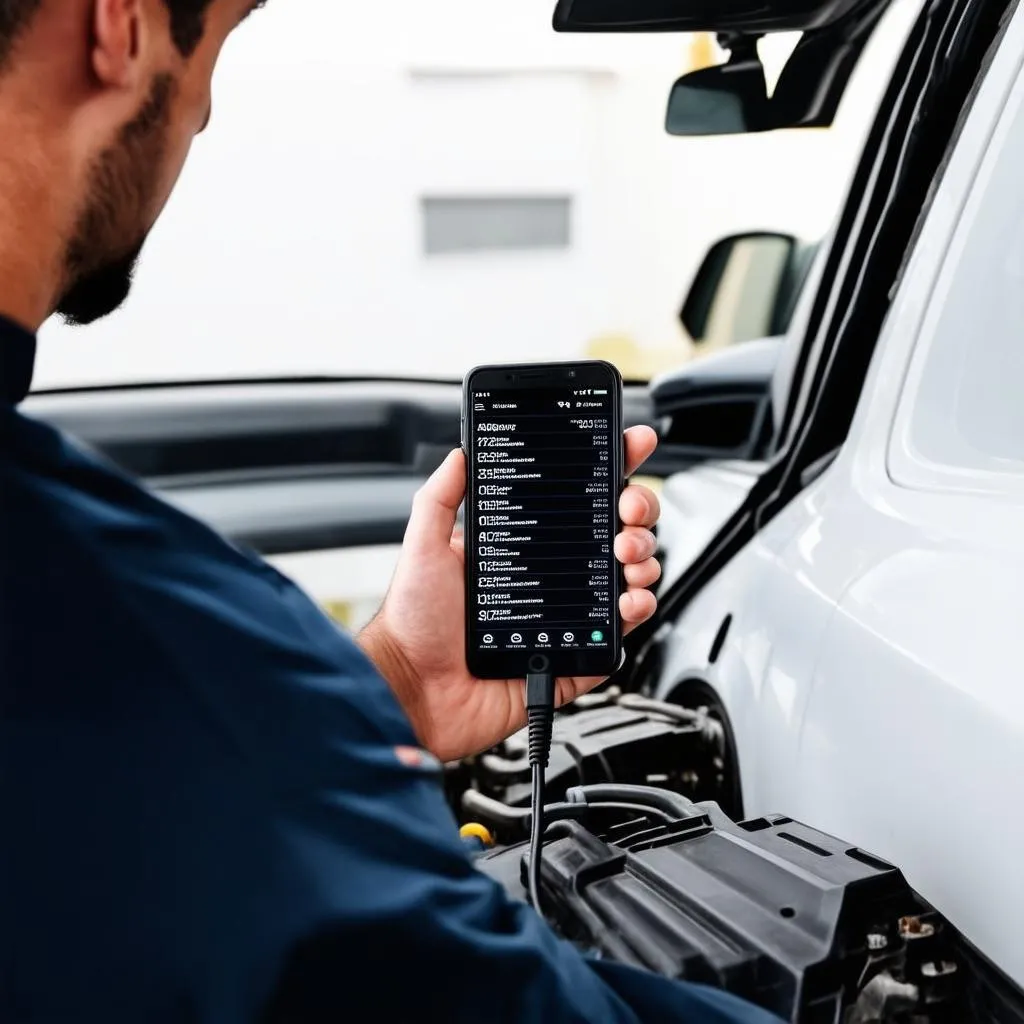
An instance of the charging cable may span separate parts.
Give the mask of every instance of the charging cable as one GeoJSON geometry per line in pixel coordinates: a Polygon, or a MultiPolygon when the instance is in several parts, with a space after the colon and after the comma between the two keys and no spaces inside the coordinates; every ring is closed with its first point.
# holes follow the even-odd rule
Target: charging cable
{"type": "Polygon", "coordinates": [[[526,696],[529,746],[529,760],[532,771],[531,828],[528,867],[528,889],[530,900],[535,909],[540,912],[540,889],[543,831],[545,771],[549,763],[554,714],[555,682],[551,672],[531,673],[527,676],[526,696]]]}

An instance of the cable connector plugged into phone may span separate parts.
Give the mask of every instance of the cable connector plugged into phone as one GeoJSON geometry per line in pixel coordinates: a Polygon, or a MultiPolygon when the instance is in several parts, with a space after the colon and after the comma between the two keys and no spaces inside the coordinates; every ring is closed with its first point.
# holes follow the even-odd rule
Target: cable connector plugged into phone
{"type": "Polygon", "coordinates": [[[531,673],[527,677],[526,692],[529,750],[529,761],[532,769],[531,830],[528,865],[528,889],[530,900],[536,910],[540,913],[540,883],[542,850],[545,772],[549,762],[552,738],[555,697],[555,680],[550,672],[531,673]]]}

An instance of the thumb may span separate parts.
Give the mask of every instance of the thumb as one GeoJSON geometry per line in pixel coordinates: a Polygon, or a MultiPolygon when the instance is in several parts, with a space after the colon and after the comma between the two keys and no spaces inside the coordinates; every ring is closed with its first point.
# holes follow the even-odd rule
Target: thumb
{"type": "Polygon", "coordinates": [[[465,496],[466,484],[466,467],[465,456],[460,448],[451,453],[420,489],[415,496],[406,535],[406,546],[422,548],[438,545],[448,548],[456,524],[458,510],[465,496]]]}

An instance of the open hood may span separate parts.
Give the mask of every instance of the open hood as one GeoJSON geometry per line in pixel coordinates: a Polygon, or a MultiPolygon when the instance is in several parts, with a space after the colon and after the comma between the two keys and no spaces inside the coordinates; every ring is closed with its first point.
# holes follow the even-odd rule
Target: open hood
{"type": "Polygon", "coordinates": [[[870,5],[864,0],[559,0],[554,17],[555,30],[565,32],[735,32],[760,35],[772,32],[817,30],[839,22],[857,8],[870,5]]]}
{"type": "Polygon", "coordinates": [[[676,82],[670,97],[666,127],[672,135],[695,136],[753,133],[785,128],[830,126],[862,51],[892,0],[558,0],[553,25],[559,32],[714,32],[730,56],[725,64],[688,73],[676,82]],[[803,34],[770,96],[757,48],[758,39],[769,33],[793,31],[803,34]]]}

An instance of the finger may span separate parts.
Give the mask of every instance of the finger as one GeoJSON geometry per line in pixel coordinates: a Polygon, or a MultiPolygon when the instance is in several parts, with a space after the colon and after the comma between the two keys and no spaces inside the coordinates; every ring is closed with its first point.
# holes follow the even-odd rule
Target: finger
{"type": "Polygon", "coordinates": [[[458,510],[465,496],[466,482],[466,464],[463,452],[459,449],[452,452],[419,490],[415,496],[406,535],[406,543],[416,546],[446,545],[450,543],[455,528],[458,510]]]}
{"type": "Polygon", "coordinates": [[[657,600],[654,594],[645,589],[629,590],[619,598],[620,612],[624,625],[634,627],[650,619],[657,610],[657,600]]]}
{"type": "Polygon", "coordinates": [[[627,527],[616,537],[614,546],[616,558],[624,565],[640,563],[645,561],[653,556],[657,548],[657,540],[651,531],[641,527],[627,527]]]}
{"type": "Polygon", "coordinates": [[[658,446],[658,434],[649,426],[636,426],[625,431],[626,475],[631,476],[649,459],[658,446]]]}
{"type": "Polygon", "coordinates": [[[661,512],[659,499],[650,489],[641,485],[631,485],[624,490],[620,499],[619,508],[621,521],[624,525],[651,528],[657,524],[661,512]]]}
{"type": "Polygon", "coordinates": [[[465,559],[465,546],[464,537],[457,533],[452,538],[450,542],[450,548],[452,552],[460,562],[464,565],[465,559]]]}
{"type": "Polygon", "coordinates": [[[646,588],[654,585],[661,578],[662,570],[660,562],[654,558],[650,558],[643,562],[625,565],[624,574],[628,586],[632,588],[646,588]]]}

